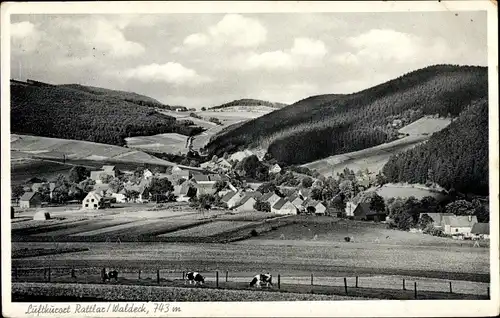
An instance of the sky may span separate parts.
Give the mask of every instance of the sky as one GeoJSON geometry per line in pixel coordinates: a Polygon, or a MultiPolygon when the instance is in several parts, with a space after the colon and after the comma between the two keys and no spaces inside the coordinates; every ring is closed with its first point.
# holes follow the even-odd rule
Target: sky
{"type": "Polygon", "coordinates": [[[11,15],[11,78],[21,80],[31,79],[57,84],[75,83],[134,92],[152,97],[167,105],[182,105],[195,108],[210,107],[241,98],[254,98],[275,102],[292,103],[312,95],[356,92],[389,80],[414,70],[434,64],[487,65],[487,39],[486,12],[442,12],[336,13],[182,14],[124,15],[11,15]]]}

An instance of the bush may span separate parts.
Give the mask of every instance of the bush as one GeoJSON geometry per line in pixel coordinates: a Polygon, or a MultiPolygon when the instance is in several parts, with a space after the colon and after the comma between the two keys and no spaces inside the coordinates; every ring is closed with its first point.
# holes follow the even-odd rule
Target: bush
{"type": "Polygon", "coordinates": [[[258,233],[256,229],[253,229],[250,234],[254,237],[259,235],[258,234],[258,233]]]}
{"type": "Polygon", "coordinates": [[[209,121],[214,123],[218,125],[222,125],[222,123],[219,119],[214,117],[210,117],[209,120],[209,121]]]}

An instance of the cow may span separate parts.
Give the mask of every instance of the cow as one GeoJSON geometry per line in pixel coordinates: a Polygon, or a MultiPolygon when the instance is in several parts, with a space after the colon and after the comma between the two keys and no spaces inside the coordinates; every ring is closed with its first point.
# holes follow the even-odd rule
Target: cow
{"type": "Polygon", "coordinates": [[[205,283],[205,277],[200,274],[201,273],[195,272],[187,272],[186,277],[186,282],[189,282],[190,285],[194,283],[196,285],[201,285],[205,283]]]}
{"type": "Polygon", "coordinates": [[[268,273],[264,274],[259,274],[255,275],[249,285],[250,287],[254,287],[255,286],[259,288],[261,287],[261,284],[266,284],[266,288],[267,287],[273,286],[272,281],[272,275],[271,275],[268,273]]]}
{"type": "Polygon", "coordinates": [[[114,270],[107,272],[109,271],[104,270],[103,273],[103,282],[110,281],[112,280],[113,278],[116,282],[118,278],[118,271],[114,270]]]}

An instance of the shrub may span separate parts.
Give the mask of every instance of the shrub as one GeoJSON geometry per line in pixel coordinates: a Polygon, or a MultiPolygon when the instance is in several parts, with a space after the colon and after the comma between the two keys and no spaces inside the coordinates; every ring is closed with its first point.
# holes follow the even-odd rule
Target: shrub
{"type": "Polygon", "coordinates": [[[250,234],[255,237],[256,236],[258,236],[258,233],[256,229],[252,229],[252,230],[250,234]]]}

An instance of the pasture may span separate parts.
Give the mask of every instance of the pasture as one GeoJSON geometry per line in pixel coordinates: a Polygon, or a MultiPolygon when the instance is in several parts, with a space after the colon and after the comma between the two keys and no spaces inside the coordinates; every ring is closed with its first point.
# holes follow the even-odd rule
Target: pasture
{"type": "Polygon", "coordinates": [[[423,117],[398,130],[400,134],[408,134],[408,136],[386,143],[358,151],[333,156],[302,165],[311,169],[315,169],[324,176],[333,176],[347,168],[355,171],[368,169],[371,172],[378,173],[388,161],[391,155],[409,149],[417,144],[426,140],[434,133],[443,129],[451,123],[451,119],[445,118],[423,117]]]}
{"type": "Polygon", "coordinates": [[[433,197],[439,200],[446,196],[439,190],[443,189],[434,189],[427,187],[423,185],[415,184],[397,184],[389,183],[377,188],[368,189],[367,191],[374,191],[385,199],[394,198],[407,198],[413,195],[416,199],[420,200],[424,197],[429,196],[433,197]]]}

